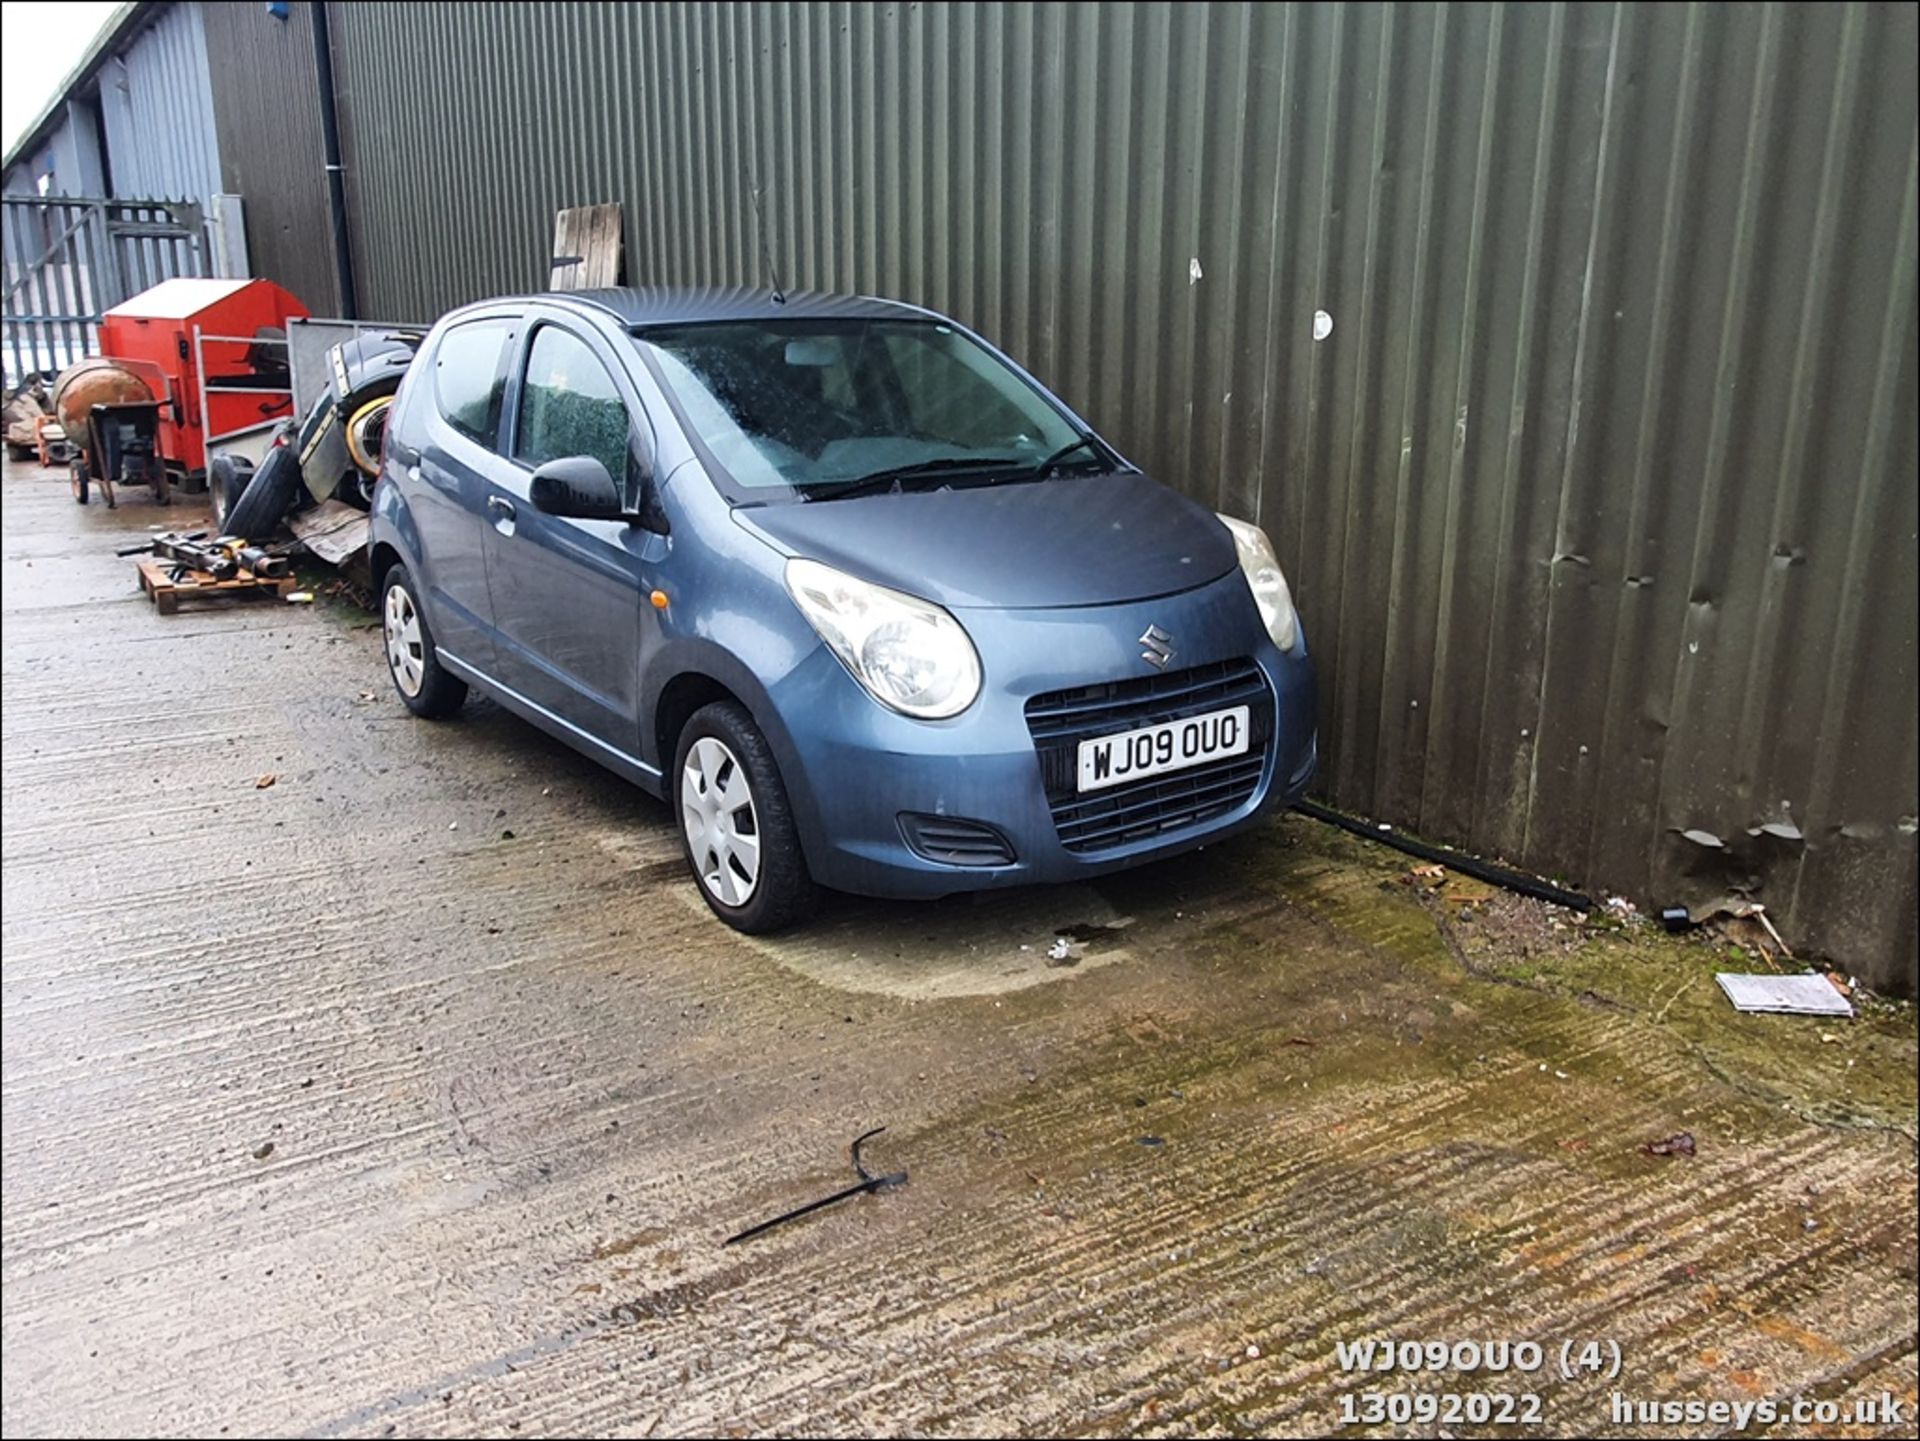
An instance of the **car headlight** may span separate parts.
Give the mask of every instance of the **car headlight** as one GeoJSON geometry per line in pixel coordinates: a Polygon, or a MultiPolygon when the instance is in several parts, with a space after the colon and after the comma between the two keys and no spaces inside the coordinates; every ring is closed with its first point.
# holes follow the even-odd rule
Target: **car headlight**
{"type": "Polygon", "coordinates": [[[797,607],[847,669],[877,701],[903,714],[923,720],[955,716],[972,704],[981,689],[981,668],[975,648],[961,624],[941,606],[855,578],[816,561],[796,558],[786,562],[785,584],[797,607]]]}
{"type": "Polygon", "coordinates": [[[1271,638],[1282,652],[1292,652],[1300,640],[1300,628],[1288,586],[1268,537],[1258,526],[1221,514],[1220,518],[1232,534],[1240,565],[1271,638]]]}

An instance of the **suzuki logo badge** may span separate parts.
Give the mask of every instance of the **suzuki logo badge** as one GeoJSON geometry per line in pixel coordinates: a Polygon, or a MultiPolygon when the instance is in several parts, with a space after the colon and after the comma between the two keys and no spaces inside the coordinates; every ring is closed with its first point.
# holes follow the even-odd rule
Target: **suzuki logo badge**
{"type": "Polygon", "coordinates": [[[1150,625],[1138,640],[1145,647],[1140,658],[1164,671],[1176,652],[1171,643],[1173,637],[1156,625],[1150,625]]]}

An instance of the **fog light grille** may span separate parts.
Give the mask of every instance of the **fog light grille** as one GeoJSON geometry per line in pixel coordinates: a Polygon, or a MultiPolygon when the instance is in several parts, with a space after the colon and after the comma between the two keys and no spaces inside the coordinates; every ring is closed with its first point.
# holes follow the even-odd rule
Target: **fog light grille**
{"type": "Polygon", "coordinates": [[[903,832],[911,849],[923,858],[947,865],[977,867],[1013,865],[1015,857],[1011,844],[1000,832],[985,823],[957,817],[902,813],[899,818],[903,832]]]}

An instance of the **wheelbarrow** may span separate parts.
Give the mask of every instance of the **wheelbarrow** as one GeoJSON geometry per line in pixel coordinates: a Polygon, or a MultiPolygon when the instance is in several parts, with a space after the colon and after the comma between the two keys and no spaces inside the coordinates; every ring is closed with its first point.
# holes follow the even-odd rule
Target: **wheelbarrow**
{"type": "Polygon", "coordinates": [[[87,445],[71,461],[71,483],[76,502],[87,504],[90,482],[98,481],[109,508],[115,508],[114,484],[146,484],[152,487],[156,503],[164,506],[170,502],[169,476],[158,447],[160,401],[138,401],[94,404],[88,412],[87,445]]]}

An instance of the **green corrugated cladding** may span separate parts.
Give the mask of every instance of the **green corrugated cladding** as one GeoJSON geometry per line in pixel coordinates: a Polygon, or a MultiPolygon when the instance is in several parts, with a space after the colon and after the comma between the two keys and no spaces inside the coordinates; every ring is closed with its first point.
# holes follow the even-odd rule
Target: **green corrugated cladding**
{"type": "Polygon", "coordinates": [[[368,5],[335,7],[363,313],[419,317],[483,295],[542,286],[556,207],[622,201],[632,283],[742,282],[761,277],[748,176],[763,180],[774,256],[788,284],[898,296],[956,314],[1032,367],[1153,474],[1274,534],[1324,679],[1322,793],[1335,803],[1653,907],[1751,885],[1791,941],[1910,994],[1916,961],[1916,9],[1902,5],[368,5]]]}
{"type": "Polygon", "coordinates": [[[201,5],[207,52],[218,79],[212,90],[224,187],[242,194],[252,272],[286,286],[317,315],[331,317],[343,314],[335,280],[310,7],[306,0],[294,0],[285,19],[275,17],[263,4],[210,3],[201,5]]]}

